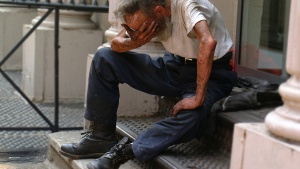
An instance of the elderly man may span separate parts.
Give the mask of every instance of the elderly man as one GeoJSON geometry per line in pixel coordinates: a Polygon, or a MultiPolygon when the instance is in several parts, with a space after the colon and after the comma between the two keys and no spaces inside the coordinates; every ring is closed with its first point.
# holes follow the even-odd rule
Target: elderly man
{"type": "Polygon", "coordinates": [[[59,153],[71,158],[85,158],[104,155],[88,164],[89,169],[117,168],[123,163],[130,159],[135,158],[142,161],[152,159],[168,147],[175,144],[189,141],[202,135],[211,107],[217,101],[229,95],[235,83],[236,73],[231,70],[230,60],[232,56],[232,41],[219,12],[213,4],[207,0],[122,0],[114,14],[122,20],[124,29],[111,41],[111,48],[101,48],[95,55],[90,70],[85,118],[92,121],[91,131],[83,138],[79,144],[63,144],[59,153]],[[153,95],[183,97],[173,108],[173,116],[156,123],[148,130],[140,135],[135,141],[130,144],[126,137],[116,144],[115,132],[119,94],[118,83],[126,83],[136,89],[153,95]],[[163,57],[152,58],[146,54],[131,52],[130,50],[137,48],[147,43],[153,38],[162,43],[167,51],[163,57]]]}

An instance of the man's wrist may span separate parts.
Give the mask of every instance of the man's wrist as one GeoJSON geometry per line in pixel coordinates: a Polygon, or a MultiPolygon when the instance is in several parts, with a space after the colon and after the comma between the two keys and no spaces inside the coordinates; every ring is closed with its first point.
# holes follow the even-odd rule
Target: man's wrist
{"type": "Polygon", "coordinates": [[[140,47],[139,42],[138,44],[135,40],[134,42],[131,38],[126,38],[125,42],[126,46],[132,49],[134,49],[140,47]]]}

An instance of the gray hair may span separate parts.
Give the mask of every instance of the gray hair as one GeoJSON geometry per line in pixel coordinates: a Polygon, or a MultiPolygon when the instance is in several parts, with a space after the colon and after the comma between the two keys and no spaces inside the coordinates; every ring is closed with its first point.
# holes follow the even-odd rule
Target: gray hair
{"type": "Polygon", "coordinates": [[[116,10],[114,12],[115,16],[120,19],[124,21],[124,17],[128,14],[133,14],[138,11],[140,11],[148,16],[152,16],[153,15],[153,11],[151,10],[156,6],[161,6],[166,7],[166,0],[121,0],[121,1],[118,5],[116,10]]]}

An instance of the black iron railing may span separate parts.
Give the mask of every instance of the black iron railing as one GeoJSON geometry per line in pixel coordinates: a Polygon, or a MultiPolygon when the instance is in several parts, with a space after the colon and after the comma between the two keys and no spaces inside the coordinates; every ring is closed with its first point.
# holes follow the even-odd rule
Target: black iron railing
{"type": "Polygon", "coordinates": [[[0,0],[0,7],[25,8],[32,8],[49,9],[40,19],[20,40],[9,52],[0,62],[0,72],[3,76],[12,86],[28,103],[43,119],[50,127],[33,127],[29,128],[19,127],[4,127],[0,128],[0,130],[51,130],[52,132],[56,132],[60,130],[71,130],[82,129],[82,127],[70,127],[60,128],[59,125],[59,46],[59,11],[62,10],[86,11],[90,12],[107,13],[108,11],[108,5],[109,1],[107,0],[105,5],[99,5],[97,0],[93,0],[92,4],[88,4],[86,0],[81,0],[79,4],[75,4],[74,0],[70,0],[69,3],[63,3],[62,0],[58,0],[55,2],[51,2],[50,0],[46,0],[42,2],[38,0],[0,0]],[[26,95],[2,69],[1,67],[13,54],[23,43],[41,24],[54,10],[55,15],[54,32],[54,68],[54,102],[55,105],[54,110],[54,125],[43,113],[26,95]]]}

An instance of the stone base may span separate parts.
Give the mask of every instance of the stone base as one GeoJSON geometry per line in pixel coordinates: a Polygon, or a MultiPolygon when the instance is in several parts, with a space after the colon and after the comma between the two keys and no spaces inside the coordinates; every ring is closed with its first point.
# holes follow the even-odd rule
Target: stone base
{"type": "Polygon", "coordinates": [[[48,150],[47,159],[45,162],[49,169],[76,169],[87,169],[86,165],[91,161],[92,161],[92,159],[72,160],[63,156],[61,156],[58,152],[62,144],[67,143],[78,143],[80,140],[81,136],[79,131],[75,132],[61,132],[50,134],[49,137],[48,150]]]}
{"type": "MultiPolygon", "coordinates": [[[[59,52],[59,97],[61,101],[76,100],[83,101],[85,94],[86,56],[90,53],[94,53],[102,42],[102,33],[100,30],[82,29],[71,30],[61,29],[59,31],[59,43],[60,47],[59,52]]],[[[53,101],[54,95],[54,28],[39,27],[25,42],[23,46],[23,68],[22,87],[25,93],[34,101],[53,101]]],[[[27,32],[33,25],[24,25],[24,32],[27,32]]]]}
{"type": "Polygon", "coordinates": [[[300,143],[292,142],[278,137],[271,134],[265,126],[264,123],[252,123],[248,124],[239,124],[235,125],[234,133],[230,168],[233,169],[298,169],[300,165],[300,143]]]}

